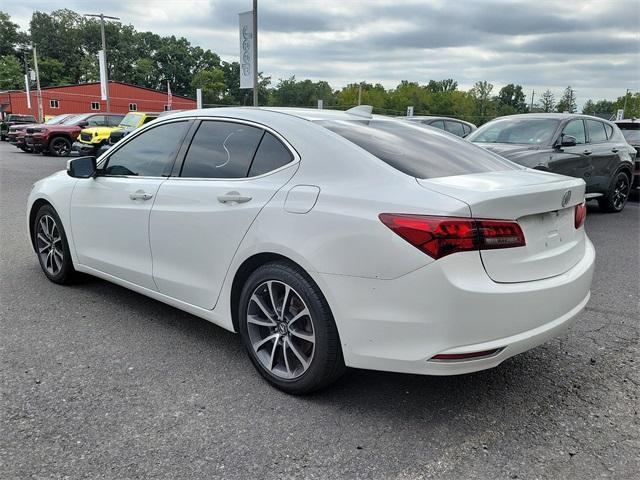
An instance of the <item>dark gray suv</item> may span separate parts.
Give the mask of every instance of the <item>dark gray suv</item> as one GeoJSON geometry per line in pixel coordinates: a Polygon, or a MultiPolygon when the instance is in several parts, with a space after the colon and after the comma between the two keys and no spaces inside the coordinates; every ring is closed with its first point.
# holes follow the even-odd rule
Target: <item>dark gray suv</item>
{"type": "Polygon", "coordinates": [[[636,151],[627,141],[615,124],[593,116],[574,114],[522,114],[498,118],[484,125],[468,136],[468,140],[523,166],[575,177],[582,178],[586,183],[587,198],[596,198],[602,209],[609,212],[619,212],[624,208],[630,192],[636,151]]]}

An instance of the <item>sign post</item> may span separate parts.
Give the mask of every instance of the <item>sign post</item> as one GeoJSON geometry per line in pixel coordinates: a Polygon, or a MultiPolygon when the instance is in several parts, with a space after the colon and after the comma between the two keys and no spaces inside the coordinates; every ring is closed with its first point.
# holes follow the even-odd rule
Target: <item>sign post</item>
{"type": "Polygon", "coordinates": [[[29,78],[27,74],[25,74],[24,76],[25,86],[25,90],[27,103],[27,107],[30,111],[32,107],[31,103],[30,90],[30,85],[29,78]]]}
{"type": "Polygon", "coordinates": [[[203,108],[202,97],[202,90],[203,89],[199,88],[197,89],[196,90],[196,95],[197,109],[201,109],[203,108]]]}
{"type": "Polygon", "coordinates": [[[413,116],[414,114],[414,106],[408,106],[407,109],[406,116],[413,116]]]}
{"type": "Polygon", "coordinates": [[[617,112],[616,117],[616,121],[619,121],[624,119],[624,109],[618,109],[617,112]]]}

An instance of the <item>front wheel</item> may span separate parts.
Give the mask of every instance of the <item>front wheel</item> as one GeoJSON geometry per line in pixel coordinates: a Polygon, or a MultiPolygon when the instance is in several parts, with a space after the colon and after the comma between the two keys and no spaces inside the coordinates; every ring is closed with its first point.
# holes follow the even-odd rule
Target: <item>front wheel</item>
{"type": "Polygon", "coordinates": [[[251,361],[262,376],[273,385],[287,393],[298,394],[308,393],[324,387],[336,380],[344,371],[345,367],[336,326],[327,302],[317,285],[304,272],[286,262],[274,262],[262,266],[252,273],[245,284],[240,298],[239,317],[240,334],[251,361]]]}
{"type": "Polygon", "coordinates": [[[75,272],[72,262],[65,232],[61,222],[55,210],[49,205],[44,205],[39,210],[36,216],[32,230],[34,237],[33,241],[41,268],[48,279],[55,283],[62,284],[70,283],[75,272]]]}
{"type": "Polygon", "coordinates": [[[51,140],[49,147],[49,150],[52,155],[58,157],[68,156],[70,154],[72,145],[70,141],[66,138],[62,137],[56,137],[51,140]]]}
{"type": "Polygon", "coordinates": [[[606,212],[617,213],[622,211],[627,202],[630,191],[630,181],[628,175],[623,172],[618,172],[612,180],[609,190],[605,196],[598,199],[598,202],[601,209],[606,212]]]}

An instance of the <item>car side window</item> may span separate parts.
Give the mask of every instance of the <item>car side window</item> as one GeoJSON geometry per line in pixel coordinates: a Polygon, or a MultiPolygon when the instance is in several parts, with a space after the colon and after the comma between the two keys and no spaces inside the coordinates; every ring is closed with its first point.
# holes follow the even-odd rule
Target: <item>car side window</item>
{"type": "Polygon", "coordinates": [[[89,127],[96,126],[107,126],[107,117],[103,115],[94,115],[96,116],[92,116],[87,119],[88,125],[89,127]]]}
{"type": "Polygon", "coordinates": [[[444,130],[445,128],[444,121],[441,120],[437,120],[426,124],[429,125],[429,126],[444,130]]]}
{"type": "Polygon", "coordinates": [[[576,141],[576,144],[586,144],[586,136],[585,132],[584,123],[582,119],[577,119],[571,121],[567,123],[563,130],[563,135],[569,135],[575,137],[576,141]]]}
{"type": "Polygon", "coordinates": [[[203,121],[194,136],[184,161],[180,176],[190,178],[246,178],[252,161],[264,133],[262,129],[244,124],[221,121],[203,121]]]}
{"type": "Polygon", "coordinates": [[[107,162],[103,170],[103,174],[109,176],[123,175],[161,177],[170,175],[176,156],[190,124],[187,120],[180,122],[174,122],[158,126],[145,131],[125,144],[108,157],[107,162]]]}
{"type": "Polygon", "coordinates": [[[589,134],[589,143],[599,143],[607,141],[607,137],[605,129],[604,123],[598,121],[590,120],[586,120],[586,123],[589,134]]]}
{"type": "Polygon", "coordinates": [[[450,121],[446,121],[445,124],[445,130],[455,135],[462,137],[464,134],[464,130],[461,123],[460,122],[450,121]]]}
{"type": "Polygon", "coordinates": [[[124,115],[110,115],[112,116],[108,116],[108,125],[111,126],[118,126],[124,117],[124,115]]]}
{"type": "Polygon", "coordinates": [[[468,125],[464,124],[462,124],[463,129],[464,131],[464,135],[466,135],[470,133],[471,129],[468,125]]]}
{"type": "Polygon", "coordinates": [[[250,167],[248,176],[251,177],[267,173],[290,163],[293,159],[291,152],[276,138],[268,132],[265,132],[250,167]]]}
{"type": "Polygon", "coordinates": [[[613,137],[614,133],[613,127],[611,125],[607,124],[605,124],[605,128],[607,135],[607,139],[611,139],[613,137]]]}

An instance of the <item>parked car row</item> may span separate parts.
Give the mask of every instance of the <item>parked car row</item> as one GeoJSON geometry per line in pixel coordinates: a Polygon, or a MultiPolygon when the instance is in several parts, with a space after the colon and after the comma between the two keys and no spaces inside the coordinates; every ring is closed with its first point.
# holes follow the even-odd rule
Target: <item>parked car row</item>
{"type": "Polygon", "coordinates": [[[562,333],[588,303],[596,253],[585,231],[585,174],[576,166],[575,178],[550,173],[556,163],[585,161],[600,143],[617,145],[605,167],[584,165],[597,179],[592,191],[628,172],[632,148],[620,138],[619,128],[607,122],[591,125],[591,117],[570,118],[565,116],[503,118],[478,129],[467,141],[435,127],[373,114],[370,107],[360,106],[345,112],[287,108],[224,108],[181,112],[151,122],[125,137],[98,159],[91,155],[70,160],[66,170],[35,183],[26,208],[30,237],[44,274],[53,282],[65,284],[79,271],[104,278],[239,333],[251,361],[267,382],[289,393],[305,393],[327,386],[344,372],[345,366],[418,374],[453,375],[491,368],[562,333]],[[517,144],[522,152],[539,152],[534,169],[521,167],[488,149],[517,144]],[[578,145],[582,139],[580,160],[571,150],[578,145]]]}
{"type": "Polygon", "coordinates": [[[29,115],[9,114],[5,119],[0,122],[0,140],[4,141],[7,137],[9,130],[12,126],[17,125],[31,124],[36,122],[34,115],[29,115]]]}
{"type": "Polygon", "coordinates": [[[9,142],[25,152],[42,153],[58,156],[67,156],[74,152],[83,155],[95,155],[100,154],[123,138],[128,133],[157,118],[160,114],[149,112],[132,112],[125,114],[88,113],[84,114],[65,114],[54,117],[41,124],[35,123],[35,119],[31,116],[28,121],[20,122],[14,120],[7,130],[6,138],[9,142]]]}

